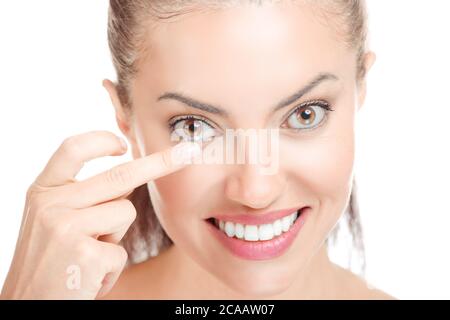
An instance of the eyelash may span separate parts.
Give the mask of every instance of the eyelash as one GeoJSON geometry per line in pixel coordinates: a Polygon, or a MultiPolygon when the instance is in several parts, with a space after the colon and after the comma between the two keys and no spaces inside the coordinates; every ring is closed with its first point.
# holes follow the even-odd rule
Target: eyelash
{"type": "Polygon", "coordinates": [[[305,129],[301,129],[289,128],[287,129],[292,130],[296,132],[305,131],[310,131],[316,129],[322,125],[327,121],[327,117],[329,116],[329,112],[335,111],[331,106],[326,100],[318,99],[314,99],[316,100],[312,100],[304,102],[295,107],[294,108],[284,119],[283,117],[283,123],[285,122],[294,114],[300,109],[306,107],[313,106],[317,106],[323,108],[325,111],[324,119],[316,126],[311,128],[305,129]]]}
{"type": "Polygon", "coordinates": [[[300,108],[303,107],[307,107],[312,105],[316,105],[321,107],[328,111],[334,111],[334,109],[332,109],[330,105],[326,100],[316,99],[317,100],[313,100],[307,101],[301,104],[294,108],[293,112],[290,113],[291,116],[292,114],[292,113],[296,111],[300,108]]]}
{"type": "MultiPolygon", "coordinates": [[[[296,112],[301,108],[308,107],[313,105],[321,107],[325,110],[325,117],[328,117],[328,113],[334,111],[328,102],[320,99],[315,99],[317,100],[312,100],[302,103],[297,106],[283,119],[283,123],[296,112]]],[[[182,115],[184,116],[179,116],[169,119],[169,129],[174,130],[174,128],[179,122],[192,119],[195,120],[202,121],[209,125],[209,126],[214,127],[205,117],[197,115],[182,115]]],[[[291,128],[289,129],[297,132],[300,131],[314,130],[316,127],[308,129],[297,129],[291,128]]],[[[326,118],[322,122],[323,124],[326,120],[326,118]]]]}
{"type": "Polygon", "coordinates": [[[198,115],[185,115],[181,116],[178,116],[173,118],[169,120],[169,128],[172,130],[174,130],[174,128],[178,123],[182,121],[189,120],[194,119],[192,120],[202,121],[209,125],[209,126],[213,127],[215,126],[211,124],[210,121],[203,117],[198,115]]]}

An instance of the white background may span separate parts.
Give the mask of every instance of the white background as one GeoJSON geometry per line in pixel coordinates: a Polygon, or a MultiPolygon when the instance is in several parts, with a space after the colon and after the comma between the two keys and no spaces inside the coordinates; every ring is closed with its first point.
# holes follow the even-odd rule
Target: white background
{"type": "MultiPolygon", "coordinates": [[[[358,118],[356,174],[359,187],[359,196],[367,253],[367,278],[370,283],[399,298],[450,298],[450,262],[448,246],[450,242],[450,206],[448,193],[449,169],[450,105],[449,100],[450,44],[450,2],[445,0],[422,1],[416,0],[368,0],[371,32],[371,46],[377,54],[377,62],[369,77],[369,90],[366,103],[358,118]]],[[[115,123],[113,109],[101,83],[104,78],[115,79],[107,45],[106,28],[108,0],[59,1],[55,0],[31,1],[1,1],[0,8],[0,83],[1,123],[0,191],[2,207],[0,222],[0,285],[4,279],[12,257],[23,208],[26,189],[43,167],[50,156],[65,137],[90,130],[105,129],[120,134],[115,123]]],[[[109,157],[95,160],[87,164],[80,178],[102,171],[116,164],[131,159],[131,154],[119,158],[109,157]]]]}

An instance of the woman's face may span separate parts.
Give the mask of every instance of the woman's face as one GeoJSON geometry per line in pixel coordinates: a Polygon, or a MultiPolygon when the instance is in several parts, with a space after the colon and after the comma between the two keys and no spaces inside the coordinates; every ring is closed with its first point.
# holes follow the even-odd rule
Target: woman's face
{"type": "MultiPolygon", "coordinates": [[[[362,102],[363,93],[356,83],[356,54],[345,46],[335,29],[328,26],[325,20],[319,20],[311,7],[283,3],[263,6],[243,5],[213,12],[199,12],[188,14],[174,22],[160,23],[149,33],[151,48],[133,84],[132,95],[135,116],[132,124],[135,134],[134,157],[141,157],[164,149],[175,144],[170,123],[189,136],[205,140],[213,135],[220,136],[227,129],[279,129],[278,167],[274,174],[266,174],[258,169],[259,164],[196,164],[149,183],[150,196],[157,215],[163,227],[175,244],[208,271],[236,291],[252,294],[275,294],[287,288],[321,246],[345,209],[351,190],[354,155],[354,127],[355,113],[362,102]],[[258,219],[268,212],[289,209],[281,215],[303,207],[304,224],[285,251],[276,251],[265,255],[240,246],[243,242],[256,244],[251,227],[247,240],[234,238],[237,250],[233,251],[215,236],[220,230],[205,219],[221,216],[224,220],[235,221],[242,214],[258,219]],[[176,93],[222,110],[200,110],[174,98],[157,99],[165,93],[176,93]],[[326,101],[334,111],[327,112],[321,103],[301,107],[304,103],[313,100],[326,101]],[[285,105],[281,104],[305,87],[303,95],[285,105]],[[195,119],[186,119],[182,116],[189,116],[195,119]]],[[[276,248],[277,242],[275,234],[274,239],[265,241],[276,248]]],[[[272,227],[277,222],[272,218],[272,227]]]]}

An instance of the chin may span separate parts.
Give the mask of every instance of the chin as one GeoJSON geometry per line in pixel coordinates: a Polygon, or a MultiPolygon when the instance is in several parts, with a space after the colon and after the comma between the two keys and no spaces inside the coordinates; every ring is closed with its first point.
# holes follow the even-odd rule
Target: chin
{"type": "Polygon", "coordinates": [[[281,277],[277,276],[274,276],[274,273],[279,271],[269,271],[262,273],[257,273],[253,272],[251,276],[246,276],[242,274],[238,277],[236,277],[236,273],[225,279],[223,278],[220,280],[228,287],[245,298],[251,299],[268,298],[272,298],[285,292],[289,288],[293,281],[293,278],[289,278],[285,273],[281,277]]]}

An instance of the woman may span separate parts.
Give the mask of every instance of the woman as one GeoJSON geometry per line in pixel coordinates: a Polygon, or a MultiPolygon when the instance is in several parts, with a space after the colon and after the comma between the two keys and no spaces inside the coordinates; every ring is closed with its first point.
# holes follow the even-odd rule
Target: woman
{"type": "MultiPolygon", "coordinates": [[[[109,132],[90,132],[66,139],[28,190],[24,216],[14,258],[2,292],[3,298],[206,299],[373,299],[392,298],[388,294],[368,286],[364,280],[331,262],[327,254],[327,240],[342,215],[348,213],[355,237],[360,237],[357,213],[352,205],[355,115],[365,100],[367,75],[376,57],[366,47],[366,27],[365,2],[356,0],[304,1],[186,1],[110,0],[108,38],[118,79],[117,84],[105,79],[103,84],[111,98],[119,128],[127,138],[135,160],[83,181],[74,179],[84,162],[104,155],[122,155],[125,143],[109,132]],[[276,171],[264,173],[262,163],[191,163],[217,141],[224,142],[225,131],[237,129],[276,129],[277,150],[270,158],[270,163],[277,159],[276,171]]],[[[252,153],[246,146],[245,157],[252,153]]]]}

